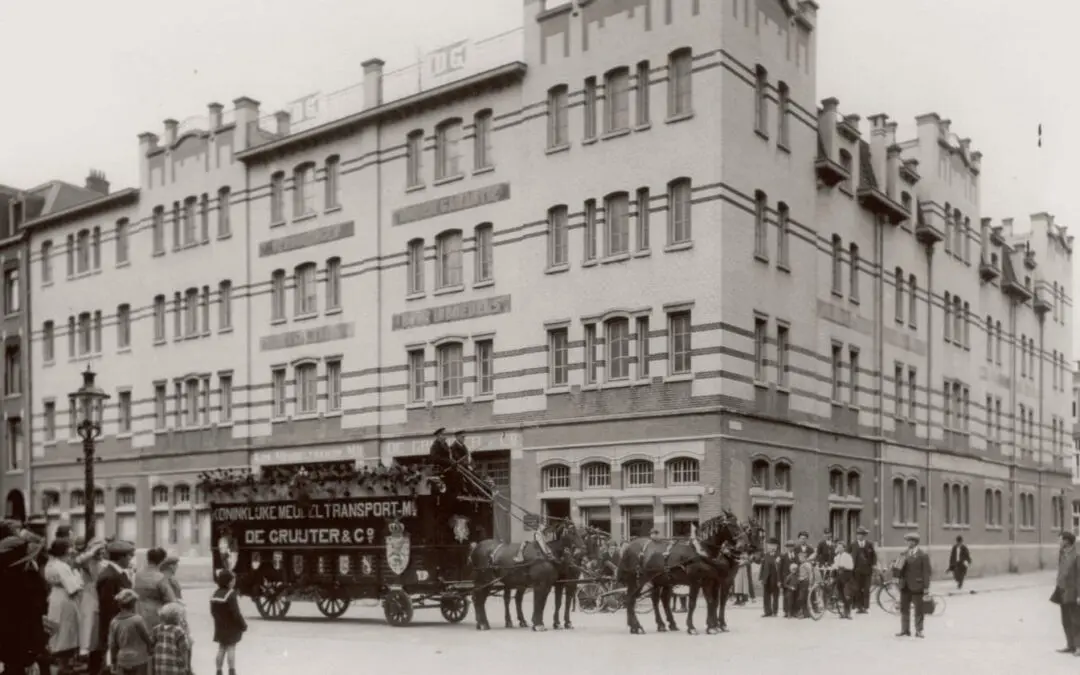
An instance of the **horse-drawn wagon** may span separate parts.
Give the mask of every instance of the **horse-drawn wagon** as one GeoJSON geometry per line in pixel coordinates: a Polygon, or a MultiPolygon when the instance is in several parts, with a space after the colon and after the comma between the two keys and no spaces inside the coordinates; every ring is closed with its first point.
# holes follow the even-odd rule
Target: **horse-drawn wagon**
{"type": "Polygon", "coordinates": [[[283,619],[294,602],[313,602],[326,618],[340,618],[355,600],[381,601],[387,622],[395,626],[409,625],[416,609],[438,607],[446,620],[456,624],[467,617],[472,586],[468,569],[470,548],[492,530],[491,502],[482,495],[450,490],[437,469],[429,465],[361,467],[348,463],[331,466],[297,466],[248,471],[215,471],[202,476],[201,485],[210,497],[215,570],[229,569],[236,574],[238,592],[251,598],[263,619],[283,619]]]}

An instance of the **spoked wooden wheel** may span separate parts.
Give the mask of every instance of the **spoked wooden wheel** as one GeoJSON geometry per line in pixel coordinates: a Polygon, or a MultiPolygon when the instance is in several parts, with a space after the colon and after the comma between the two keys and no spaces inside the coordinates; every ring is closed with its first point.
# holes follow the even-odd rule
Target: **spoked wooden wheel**
{"type": "Polygon", "coordinates": [[[443,596],[440,601],[440,610],[445,620],[450,623],[454,624],[459,623],[467,617],[469,609],[469,601],[463,596],[454,594],[443,596]]]}
{"type": "Polygon", "coordinates": [[[409,624],[413,617],[413,607],[411,599],[408,594],[401,590],[392,590],[383,599],[384,616],[389,624],[396,627],[404,626],[409,624]]]}
{"type": "Polygon", "coordinates": [[[291,607],[291,601],[285,597],[285,586],[283,582],[264,579],[253,599],[257,610],[263,619],[276,620],[284,618],[291,607]]]}
{"type": "Polygon", "coordinates": [[[597,583],[587,583],[578,588],[576,596],[578,606],[584,614],[593,614],[598,612],[601,607],[602,603],[603,590],[597,583]]]}
{"type": "Polygon", "coordinates": [[[342,595],[334,594],[320,594],[316,601],[316,605],[318,609],[325,617],[333,619],[339,618],[345,614],[350,605],[350,600],[342,595]]]}

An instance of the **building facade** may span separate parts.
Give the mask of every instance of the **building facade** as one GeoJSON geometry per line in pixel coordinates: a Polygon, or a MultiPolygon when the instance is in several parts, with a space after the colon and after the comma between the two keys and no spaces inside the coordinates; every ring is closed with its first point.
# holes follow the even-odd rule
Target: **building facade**
{"type": "Polygon", "coordinates": [[[188,553],[208,550],[208,511],[193,482],[205,468],[307,464],[323,461],[385,462],[427,452],[434,428],[464,429],[479,462],[495,478],[506,507],[494,526],[498,537],[521,538],[527,514],[572,517],[625,538],[658,530],[677,537],[726,508],[758,519],[769,533],[786,540],[802,529],[848,536],[863,524],[888,551],[915,529],[937,559],[963,533],[986,572],[1045,564],[1070,488],[1064,390],[1070,358],[1072,239],[1047,214],[1032,216],[1030,227],[984,220],[979,210],[981,156],[934,113],[917,119],[915,138],[903,142],[886,116],[841,116],[833,98],[816,105],[816,3],[773,0],[591,2],[555,6],[526,1],[520,56],[396,97],[378,59],[365,63],[359,110],[312,125],[285,111],[267,117],[254,99],[238,98],[228,115],[214,103],[201,126],[140,136],[141,185],[122,199],[115,196],[31,228],[35,403],[34,490],[57,503],[57,517],[81,502],[81,469],[63,431],[71,423],[66,396],[89,358],[110,392],[99,471],[106,532],[188,553]],[[44,284],[42,246],[71,242],[78,262],[80,237],[98,226],[105,242],[99,268],[44,284]]]}

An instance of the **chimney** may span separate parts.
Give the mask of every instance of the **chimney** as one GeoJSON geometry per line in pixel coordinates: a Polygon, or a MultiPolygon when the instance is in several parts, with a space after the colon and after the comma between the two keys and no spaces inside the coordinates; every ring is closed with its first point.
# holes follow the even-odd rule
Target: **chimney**
{"type": "Polygon", "coordinates": [[[96,192],[104,196],[109,194],[110,184],[106,179],[105,173],[99,170],[91,169],[85,181],[85,185],[86,189],[96,192]]]}
{"type": "Polygon", "coordinates": [[[219,103],[213,102],[208,105],[209,117],[209,131],[214,132],[222,126],[222,118],[223,106],[219,103]]]}
{"type": "MultiPolygon", "coordinates": [[[[984,252],[989,250],[990,241],[989,240],[990,234],[992,227],[992,219],[984,216],[981,220],[981,227],[980,234],[981,248],[984,252]]],[[[987,262],[989,262],[989,256],[986,256],[987,262]]]]}
{"type": "Polygon", "coordinates": [[[252,128],[258,121],[260,103],[248,97],[240,97],[233,101],[235,110],[237,141],[236,152],[251,148],[252,128]]]}
{"type": "Polygon", "coordinates": [[[936,144],[939,137],[940,131],[939,127],[940,117],[937,112],[932,112],[916,116],[917,136],[920,146],[927,144],[936,144]]]}
{"type": "Polygon", "coordinates": [[[1003,218],[1001,226],[1006,238],[1011,237],[1013,230],[1013,218],[1003,218]]]}
{"type": "Polygon", "coordinates": [[[371,109],[382,105],[383,101],[383,69],[384,63],[381,59],[373,58],[362,63],[364,77],[363,81],[364,95],[364,109],[371,109]]]}
{"type": "Polygon", "coordinates": [[[886,176],[885,185],[885,191],[888,197],[894,201],[899,203],[900,200],[899,179],[901,160],[901,149],[899,145],[893,144],[886,148],[886,161],[885,172],[886,176]]]}
{"type": "Polygon", "coordinates": [[[939,122],[939,132],[941,140],[948,142],[950,142],[950,134],[951,120],[946,119],[939,122]]]}
{"type": "Polygon", "coordinates": [[[150,190],[150,172],[148,155],[158,149],[158,145],[159,139],[157,135],[150,132],[144,132],[138,135],[139,146],[140,188],[150,190]]]}
{"type": "Polygon", "coordinates": [[[835,139],[836,133],[836,125],[838,117],[838,99],[830,97],[822,100],[818,120],[818,132],[825,158],[836,162],[837,156],[837,151],[835,139]]]}
{"type": "Polygon", "coordinates": [[[959,146],[964,156],[967,157],[970,155],[970,151],[971,139],[969,138],[959,139],[959,146]]]}
{"type": "Polygon", "coordinates": [[[144,156],[153,151],[158,149],[159,137],[155,134],[151,132],[144,132],[138,135],[140,150],[144,156]]]}
{"type": "Polygon", "coordinates": [[[173,119],[167,119],[164,121],[165,133],[164,138],[166,147],[171,148],[175,143],[177,138],[178,122],[173,119]]]}
{"type": "Polygon", "coordinates": [[[878,182],[879,189],[884,193],[891,196],[891,174],[887,157],[888,146],[886,144],[886,124],[889,117],[883,113],[869,116],[870,128],[870,137],[869,141],[871,153],[871,165],[878,182]]]}
{"type": "Polygon", "coordinates": [[[984,154],[980,151],[975,151],[970,155],[972,169],[975,173],[979,173],[981,170],[981,160],[984,154]]]}
{"type": "Polygon", "coordinates": [[[886,131],[886,142],[887,146],[891,146],[897,143],[896,139],[898,126],[898,122],[890,122],[885,125],[886,131]]]}
{"type": "Polygon", "coordinates": [[[291,115],[288,111],[282,110],[275,113],[274,115],[276,123],[276,133],[280,136],[288,136],[290,132],[291,115]]]}

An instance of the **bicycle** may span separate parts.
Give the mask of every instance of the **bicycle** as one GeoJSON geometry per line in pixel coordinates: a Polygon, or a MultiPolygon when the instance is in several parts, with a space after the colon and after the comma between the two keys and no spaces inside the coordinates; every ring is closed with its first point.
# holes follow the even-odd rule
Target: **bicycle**
{"type": "Polygon", "coordinates": [[[813,582],[808,595],[808,613],[813,620],[817,621],[821,619],[827,611],[839,616],[843,610],[843,600],[840,594],[842,590],[838,587],[836,570],[831,568],[819,567],[816,571],[817,580],[813,582]]]}
{"type": "Polygon", "coordinates": [[[897,579],[886,576],[886,570],[879,568],[876,572],[880,574],[880,581],[876,589],[872,591],[874,594],[876,604],[884,611],[892,615],[899,615],[900,594],[899,583],[897,579]]]}
{"type": "MultiPolygon", "coordinates": [[[[606,613],[613,613],[625,609],[626,597],[626,588],[618,585],[613,577],[602,576],[581,584],[577,592],[577,600],[578,606],[585,614],[606,613]]],[[[644,614],[653,611],[650,596],[651,584],[645,584],[634,604],[635,613],[644,614]]]]}

